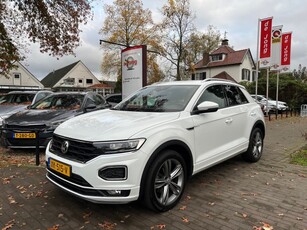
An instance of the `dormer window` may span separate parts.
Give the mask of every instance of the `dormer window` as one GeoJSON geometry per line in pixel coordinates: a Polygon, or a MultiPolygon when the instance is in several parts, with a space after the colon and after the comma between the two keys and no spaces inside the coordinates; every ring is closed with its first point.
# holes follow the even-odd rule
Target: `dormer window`
{"type": "Polygon", "coordinates": [[[214,54],[216,55],[211,55],[210,58],[211,60],[209,61],[222,61],[224,56],[223,54],[214,54]]]}

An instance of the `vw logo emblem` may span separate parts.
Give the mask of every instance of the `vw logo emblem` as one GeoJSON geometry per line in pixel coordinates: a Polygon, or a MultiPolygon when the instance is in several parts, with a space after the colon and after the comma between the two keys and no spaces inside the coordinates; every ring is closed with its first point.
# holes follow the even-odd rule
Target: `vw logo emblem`
{"type": "Polygon", "coordinates": [[[65,154],[68,152],[69,145],[69,142],[68,141],[64,141],[61,146],[61,151],[64,155],[65,154]]]}

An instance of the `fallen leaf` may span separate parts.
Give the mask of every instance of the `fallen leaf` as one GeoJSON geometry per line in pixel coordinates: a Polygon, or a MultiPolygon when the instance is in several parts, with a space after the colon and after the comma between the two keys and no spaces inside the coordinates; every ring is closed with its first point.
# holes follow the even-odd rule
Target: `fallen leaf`
{"type": "Polygon", "coordinates": [[[183,207],[178,208],[183,211],[186,210],[186,206],[181,206],[183,207]]]}
{"type": "Polygon", "coordinates": [[[182,221],[186,223],[190,222],[189,221],[187,218],[183,217],[182,216],[182,221]]]}
{"type": "Polygon", "coordinates": [[[208,203],[210,206],[214,206],[216,204],[214,202],[210,202],[208,203]]]}
{"type": "Polygon", "coordinates": [[[55,225],[50,228],[47,229],[49,230],[58,230],[59,228],[59,224],[55,225]]]}
{"type": "Polygon", "coordinates": [[[295,218],[298,220],[303,220],[303,218],[299,217],[295,218]]]}
{"type": "Polygon", "coordinates": [[[285,214],[282,213],[278,214],[278,216],[285,216],[283,215],[285,214]]]}
{"type": "Polygon", "coordinates": [[[10,229],[14,226],[15,220],[13,220],[15,219],[11,220],[6,224],[5,225],[2,229],[2,230],[6,230],[10,229]]]}
{"type": "Polygon", "coordinates": [[[159,229],[165,229],[166,227],[166,225],[164,224],[159,224],[155,226],[159,229]]]}
{"type": "Polygon", "coordinates": [[[103,229],[107,230],[111,230],[115,228],[117,226],[115,225],[117,224],[113,223],[107,221],[104,221],[104,223],[98,223],[98,226],[103,229]]]}

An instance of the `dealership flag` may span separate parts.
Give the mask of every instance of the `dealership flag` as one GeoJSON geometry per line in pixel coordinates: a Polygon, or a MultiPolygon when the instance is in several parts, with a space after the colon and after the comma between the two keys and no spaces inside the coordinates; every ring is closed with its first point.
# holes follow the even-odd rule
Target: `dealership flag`
{"type": "Polygon", "coordinates": [[[291,48],[292,32],[288,32],[286,33],[282,33],[281,54],[281,71],[284,72],[289,72],[290,70],[291,52],[291,48]]]}
{"type": "Polygon", "coordinates": [[[271,61],[270,66],[271,64],[271,70],[278,70],[280,69],[281,61],[281,41],[282,29],[282,25],[278,25],[280,26],[273,26],[272,29],[272,36],[271,57],[271,61]]]}
{"type": "Polygon", "coordinates": [[[270,18],[260,19],[260,50],[259,54],[260,60],[260,68],[266,68],[270,67],[271,57],[271,41],[272,25],[272,21],[273,17],[268,17],[270,18]]]}

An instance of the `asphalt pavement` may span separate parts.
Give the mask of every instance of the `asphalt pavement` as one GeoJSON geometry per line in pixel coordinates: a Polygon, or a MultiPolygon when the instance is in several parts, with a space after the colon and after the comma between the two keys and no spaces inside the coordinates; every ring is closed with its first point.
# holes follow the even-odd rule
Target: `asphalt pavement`
{"type": "Polygon", "coordinates": [[[13,158],[1,156],[0,171],[0,226],[1,230],[18,229],[48,229],[52,230],[77,229],[127,229],[131,230],[180,229],[206,229],[210,230],[225,229],[277,230],[284,229],[307,230],[307,167],[290,164],[290,155],[303,146],[307,144],[307,118],[292,117],[267,122],[267,131],[263,156],[259,162],[251,164],[244,162],[239,156],[211,168],[194,176],[188,183],[182,201],[174,209],[164,213],[155,213],[144,208],[138,202],[122,205],[109,205],[95,204],[84,201],[70,195],[57,188],[46,180],[44,162],[39,166],[35,165],[35,156],[24,156],[25,153],[18,152],[21,159],[33,157],[33,161],[18,163],[18,155],[13,158]]]}

